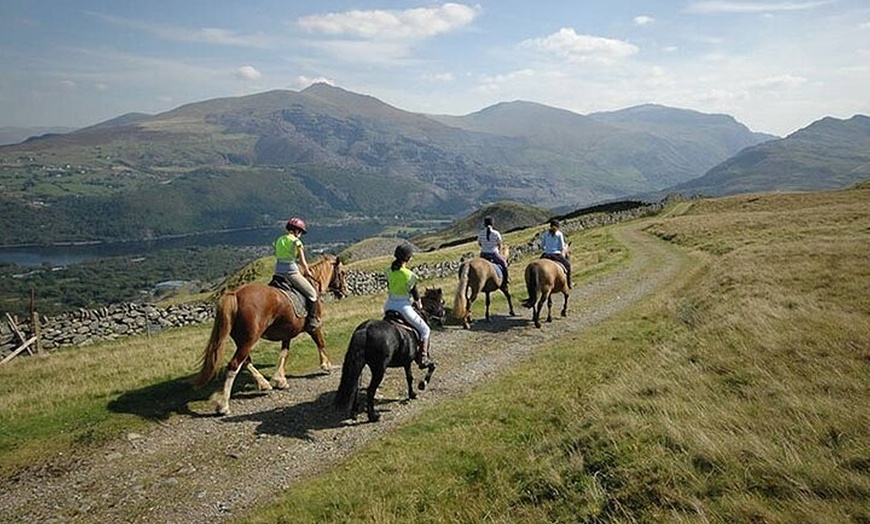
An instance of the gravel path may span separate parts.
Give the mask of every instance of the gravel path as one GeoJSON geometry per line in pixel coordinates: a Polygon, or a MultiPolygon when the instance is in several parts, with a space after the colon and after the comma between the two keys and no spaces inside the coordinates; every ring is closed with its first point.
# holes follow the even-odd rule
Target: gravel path
{"type": "Polygon", "coordinates": [[[521,361],[535,348],[598,323],[634,303],[674,278],[684,260],[672,247],[639,231],[642,222],[616,228],[617,237],[636,254],[630,268],[590,282],[579,282],[572,291],[567,319],[558,317],[561,295],[554,299],[554,322],[539,330],[532,327],[529,311],[519,306],[520,299],[515,298],[516,318],[496,309],[491,323],[478,321],[470,331],[454,325],[433,333],[432,353],[439,366],[428,389],[412,402],[401,402],[405,388],[402,370],[390,370],[381,389],[381,422],[372,424],[344,420],[330,408],[332,396],[337,387],[341,372],[290,377],[290,389],[266,394],[236,393],[231,401],[232,415],[220,419],[204,412],[173,418],[146,434],[129,434],[85,458],[62,460],[11,479],[0,479],[0,522],[89,522],[160,522],[164,523],[223,522],[252,510],[301,480],[326,470],[369,442],[447,398],[463,395],[521,361]]]}

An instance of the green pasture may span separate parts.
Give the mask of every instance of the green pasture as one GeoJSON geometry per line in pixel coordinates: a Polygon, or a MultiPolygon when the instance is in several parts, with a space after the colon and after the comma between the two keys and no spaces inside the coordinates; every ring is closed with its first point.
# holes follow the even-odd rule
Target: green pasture
{"type": "MultiPolygon", "coordinates": [[[[678,212],[628,224],[572,233],[576,286],[625,266],[632,253],[618,242],[620,227],[639,227],[670,245],[681,261],[679,276],[658,292],[624,312],[571,337],[538,348],[527,363],[467,396],[440,403],[325,473],[295,486],[278,500],[238,520],[255,523],[350,522],[771,522],[870,522],[870,236],[870,188],[825,193],[742,196],[681,204],[678,212]]],[[[208,391],[193,391],[187,384],[209,332],[207,325],[20,359],[0,368],[0,473],[7,477],[59,454],[83,453],[125,432],[140,430],[206,402],[208,391]]],[[[340,362],[351,330],[363,319],[378,315],[383,295],[353,298],[327,304],[327,342],[333,362],[340,362]]],[[[316,350],[306,336],[296,339],[288,373],[300,373],[317,368],[316,350]]],[[[255,365],[268,374],[277,359],[277,344],[261,344],[254,353],[255,365]]],[[[411,264],[447,259],[472,248],[468,245],[416,255],[411,264]]],[[[450,304],[456,280],[446,279],[424,285],[441,285],[450,304]]],[[[537,231],[509,233],[507,243],[519,245],[537,231]]],[[[518,298],[526,293],[516,264],[512,290],[518,298]]],[[[482,317],[483,300],[477,300],[473,316],[482,317]]],[[[364,262],[381,268],[385,261],[364,262]]]]}

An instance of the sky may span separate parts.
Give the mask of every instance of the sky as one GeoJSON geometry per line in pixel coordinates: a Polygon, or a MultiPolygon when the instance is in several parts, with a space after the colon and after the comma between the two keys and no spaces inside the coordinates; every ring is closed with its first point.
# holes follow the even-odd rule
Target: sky
{"type": "Polygon", "coordinates": [[[402,110],[433,114],[466,115],[503,101],[526,100],[583,114],[616,110],[647,103],[730,115],[753,130],[783,137],[826,116],[841,118],[870,113],[870,0],[633,0],[482,0],[478,2],[439,2],[384,0],[0,0],[0,127],[88,126],[131,112],[157,114],[188,103],[280,89],[300,90],[318,81],[358,93],[370,95],[402,110]]]}

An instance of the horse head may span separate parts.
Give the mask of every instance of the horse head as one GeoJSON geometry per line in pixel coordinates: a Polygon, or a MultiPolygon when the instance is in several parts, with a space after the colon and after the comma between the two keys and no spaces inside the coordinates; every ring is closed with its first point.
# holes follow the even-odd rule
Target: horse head
{"type": "Polygon", "coordinates": [[[340,259],[334,256],[326,255],[311,266],[311,272],[309,279],[320,294],[329,291],[337,300],[349,295],[346,279],[346,271],[340,259]]]}
{"type": "Polygon", "coordinates": [[[334,260],[332,264],[332,276],[327,287],[336,299],[340,299],[349,295],[346,276],[346,271],[340,258],[334,256],[334,260]]]}
{"type": "Polygon", "coordinates": [[[443,293],[441,288],[426,288],[422,297],[421,296],[422,312],[424,317],[427,322],[432,321],[436,322],[439,326],[443,326],[446,319],[446,313],[444,308],[445,302],[443,298],[443,293]]]}

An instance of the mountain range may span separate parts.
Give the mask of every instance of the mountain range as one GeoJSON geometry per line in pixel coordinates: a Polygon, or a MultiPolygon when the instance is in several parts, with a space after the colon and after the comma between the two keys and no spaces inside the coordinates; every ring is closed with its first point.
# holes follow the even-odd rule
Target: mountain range
{"type": "MultiPolygon", "coordinates": [[[[51,134],[0,147],[0,216],[1,244],[140,239],[275,224],[295,213],[315,222],[405,217],[458,217],[493,201],[514,201],[544,208],[577,208],[634,195],[661,193],[710,175],[749,151],[774,148],[773,160],[788,158],[795,135],[782,139],[752,131],[732,117],[653,105],[583,115],[531,102],[504,102],[464,116],[428,115],[401,110],[374,98],[320,83],[301,91],[277,90],[247,96],[206,100],[156,115],[133,113],[65,134],[51,134]]],[[[863,138],[840,140],[835,134],[861,135],[863,128],[829,118],[828,127],[800,140],[823,143],[830,136],[842,146],[821,159],[862,157],[849,148],[864,145],[863,138]]],[[[826,183],[839,183],[852,177],[849,161],[832,165],[826,183]]],[[[744,159],[736,163],[765,180],[772,163],[755,165],[744,159]]],[[[714,182],[698,190],[713,192],[722,182],[714,182]]]]}

